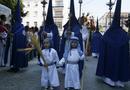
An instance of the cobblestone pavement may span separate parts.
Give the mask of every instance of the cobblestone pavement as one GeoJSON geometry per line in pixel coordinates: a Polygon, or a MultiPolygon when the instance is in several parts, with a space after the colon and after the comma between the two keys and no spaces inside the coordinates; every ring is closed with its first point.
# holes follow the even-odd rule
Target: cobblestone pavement
{"type": "MultiPolygon", "coordinates": [[[[7,66],[6,68],[0,67],[0,90],[41,90],[40,82],[41,68],[42,67],[38,66],[36,61],[35,60],[31,60],[33,61],[29,62],[29,67],[25,69],[22,69],[20,72],[16,73],[11,73],[7,72],[8,68],[7,66]]],[[[130,82],[127,83],[125,88],[114,88],[107,85],[102,82],[99,78],[95,76],[95,72],[97,63],[97,59],[91,58],[93,57],[88,57],[88,61],[85,61],[85,67],[83,79],[81,82],[83,82],[82,87],[83,87],[82,90],[130,90],[130,82]]],[[[61,81],[61,86],[57,88],[54,89],[56,90],[65,90],[63,89],[64,79],[64,75],[60,73],[59,72],[60,83],[61,81]]]]}

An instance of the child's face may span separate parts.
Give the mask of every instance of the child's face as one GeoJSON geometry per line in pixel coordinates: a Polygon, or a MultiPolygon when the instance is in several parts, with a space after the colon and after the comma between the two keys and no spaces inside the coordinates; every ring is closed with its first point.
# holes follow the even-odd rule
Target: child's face
{"type": "Polygon", "coordinates": [[[44,46],[45,48],[49,48],[50,47],[50,43],[47,39],[45,42],[44,40],[44,46]]]}
{"type": "Polygon", "coordinates": [[[77,48],[78,44],[77,40],[73,40],[71,43],[71,48],[77,48]]]}

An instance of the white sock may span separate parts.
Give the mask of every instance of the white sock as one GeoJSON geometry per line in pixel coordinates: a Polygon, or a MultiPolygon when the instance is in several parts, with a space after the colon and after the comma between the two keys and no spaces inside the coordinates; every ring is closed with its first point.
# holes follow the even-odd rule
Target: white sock
{"type": "Polygon", "coordinates": [[[125,86],[123,82],[119,81],[117,81],[116,84],[116,86],[120,87],[124,87],[125,86]]]}

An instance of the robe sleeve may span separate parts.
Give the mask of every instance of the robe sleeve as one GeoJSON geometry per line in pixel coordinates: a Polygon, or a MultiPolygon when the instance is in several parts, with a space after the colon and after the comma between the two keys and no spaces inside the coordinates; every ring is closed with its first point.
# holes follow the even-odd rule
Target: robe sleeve
{"type": "MultiPolygon", "coordinates": [[[[43,57],[40,57],[39,62],[40,63],[43,65],[45,64],[42,58],[43,57]]],[[[44,57],[44,51],[42,49],[42,53],[44,57]]]]}
{"type": "Polygon", "coordinates": [[[85,56],[84,53],[80,58],[80,60],[84,60],[85,56]]]}
{"type": "Polygon", "coordinates": [[[84,41],[87,40],[88,36],[88,31],[86,27],[83,27],[81,31],[82,35],[82,37],[84,41]]]}
{"type": "Polygon", "coordinates": [[[65,59],[63,58],[59,61],[58,65],[63,66],[64,62],[65,64],[65,59]]]}
{"type": "Polygon", "coordinates": [[[53,54],[52,54],[54,59],[54,63],[55,61],[57,65],[59,62],[59,58],[56,50],[53,49],[53,54]]]}
{"type": "Polygon", "coordinates": [[[83,52],[79,49],[78,50],[80,56],[80,60],[84,60],[85,56],[83,52]]]}

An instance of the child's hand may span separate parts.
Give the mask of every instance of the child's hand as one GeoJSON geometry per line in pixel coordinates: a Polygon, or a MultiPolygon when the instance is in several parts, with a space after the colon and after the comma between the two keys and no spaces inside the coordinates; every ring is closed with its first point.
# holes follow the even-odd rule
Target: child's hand
{"type": "Polygon", "coordinates": [[[61,66],[63,66],[64,62],[65,64],[65,59],[63,58],[59,61],[58,65],[61,66]]]}

